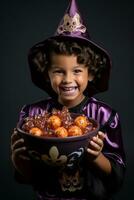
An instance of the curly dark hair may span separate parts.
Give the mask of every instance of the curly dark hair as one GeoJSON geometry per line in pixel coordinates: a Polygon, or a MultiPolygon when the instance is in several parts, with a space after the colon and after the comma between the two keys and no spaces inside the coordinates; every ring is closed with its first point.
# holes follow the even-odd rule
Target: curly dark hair
{"type": "Polygon", "coordinates": [[[77,57],[77,62],[80,64],[84,64],[88,67],[89,71],[93,76],[94,77],[94,81],[99,78],[103,69],[105,68],[106,64],[106,58],[100,54],[95,52],[95,51],[91,46],[91,48],[85,43],[79,41],[75,41],[68,39],[49,39],[45,46],[46,47],[39,50],[41,51],[36,52],[35,50],[33,57],[33,62],[36,66],[38,70],[39,71],[46,74],[48,70],[51,65],[51,55],[52,53],[66,55],[76,55],[77,57]]]}
{"type": "Polygon", "coordinates": [[[28,57],[28,61],[30,69],[31,75],[32,80],[35,85],[42,89],[46,92],[51,96],[56,96],[56,95],[51,86],[50,81],[48,76],[48,72],[51,66],[51,57],[52,53],[63,55],[76,55],[77,57],[77,62],[80,64],[85,64],[85,66],[89,68],[88,69],[89,73],[93,76],[93,80],[88,82],[87,88],[84,92],[85,95],[90,96],[91,96],[100,92],[105,92],[108,88],[109,83],[110,71],[111,67],[110,58],[106,52],[99,47],[95,46],[93,42],[91,42],[78,38],[65,37],[61,37],[55,36],[37,44],[32,47],[29,52],[28,57]]]}

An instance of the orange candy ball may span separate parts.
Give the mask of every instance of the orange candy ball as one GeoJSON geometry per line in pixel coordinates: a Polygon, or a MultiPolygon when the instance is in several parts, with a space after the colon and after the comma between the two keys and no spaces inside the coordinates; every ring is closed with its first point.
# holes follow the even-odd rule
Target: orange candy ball
{"type": "Polygon", "coordinates": [[[42,136],[43,134],[42,130],[37,127],[34,127],[30,129],[29,132],[31,134],[37,136],[42,136]]]}
{"type": "Polygon", "coordinates": [[[61,126],[61,119],[57,116],[55,115],[51,115],[53,116],[50,116],[47,122],[48,123],[48,127],[54,129],[56,129],[61,126]]]}
{"type": "Polygon", "coordinates": [[[69,127],[68,132],[68,136],[79,136],[83,134],[81,129],[79,129],[81,128],[75,125],[73,125],[69,127]]]}
{"type": "Polygon", "coordinates": [[[89,123],[87,118],[84,116],[79,116],[77,117],[76,117],[74,121],[75,125],[76,125],[81,128],[84,129],[88,126],[89,123]]]}
{"type": "Polygon", "coordinates": [[[58,137],[62,137],[63,138],[68,136],[68,134],[67,130],[63,127],[60,127],[56,129],[55,132],[56,136],[58,137]]]}

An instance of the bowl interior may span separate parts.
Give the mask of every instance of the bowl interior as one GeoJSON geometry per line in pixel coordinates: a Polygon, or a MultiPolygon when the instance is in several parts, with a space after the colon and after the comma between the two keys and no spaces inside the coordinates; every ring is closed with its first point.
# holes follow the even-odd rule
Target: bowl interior
{"type": "Polygon", "coordinates": [[[50,137],[44,136],[46,137],[42,136],[36,136],[31,134],[27,132],[22,129],[22,126],[24,122],[24,120],[20,121],[17,125],[17,129],[19,133],[21,133],[23,137],[28,138],[26,137],[30,138],[33,137],[31,138],[36,138],[37,142],[39,140],[44,140],[48,142],[50,141],[53,142],[51,141],[56,142],[56,141],[59,142],[68,142],[75,141],[84,140],[84,139],[89,137],[89,139],[93,137],[95,135],[96,135],[99,129],[99,123],[95,120],[91,118],[89,118],[89,122],[90,121],[92,122],[94,127],[95,127],[95,129],[88,132],[82,135],[78,136],[71,136],[62,138],[58,137],[50,137]]]}

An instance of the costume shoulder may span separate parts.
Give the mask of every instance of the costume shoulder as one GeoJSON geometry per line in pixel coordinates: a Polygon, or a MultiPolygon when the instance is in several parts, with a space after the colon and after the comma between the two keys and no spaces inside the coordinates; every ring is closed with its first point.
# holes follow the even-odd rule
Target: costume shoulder
{"type": "Polygon", "coordinates": [[[109,121],[110,120],[111,122],[113,117],[119,118],[117,111],[114,110],[116,109],[114,109],[109,105],[105,103],[104,102],[92,97],[92,98],[89,99],[87,103],[83,109],[84,113],[89,117],[93,118],[99,122],[99,123],[103,125],[109,121]]]}
{"type": "Polygon", "coordinates": [[[31,104],[24,105],[21,110],[19,114],[19,120],[20,120],[26,117],[37,115],[42,114],[47,111],[49,110],[53,103],[53,101],[51,97],[49,97],[49,98],[35,102],[31,104]]]}
{"type": "Polygon", "coordinates": [[[91,103],[89,104],[94,104],[95,105],[99,108],[103,108],[109,111],[113,110],[115,109],[111,108],[113,107],[103,101],[99,99],[92,97],[91,97],[89,101],[91,103]]]}

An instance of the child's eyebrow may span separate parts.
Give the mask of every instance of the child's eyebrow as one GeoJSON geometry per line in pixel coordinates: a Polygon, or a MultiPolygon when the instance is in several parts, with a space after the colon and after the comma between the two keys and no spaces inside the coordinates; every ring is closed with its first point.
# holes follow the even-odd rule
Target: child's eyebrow
{"type": "MultiPolygon", "coordinates": [[[[60,69],[64,67],[64,66],[51,65],[51,68],[56,69],[60,69]]],[[[71,66],[75,69],[78,68],[83,68],[83,66],[79,65],[75,66],[71,66]]]]}
{"type": "Polygon", "coordinates": [[[81,65],[77,65],[79,66],[74,66],[74,68],[83,68],[83,66],[81,65]]]}
{"type": "Polygon", "coordinates": [[[51,68],[56,69],[61,69],[62,67],[63,66],[51,65],[51,68]]]}

